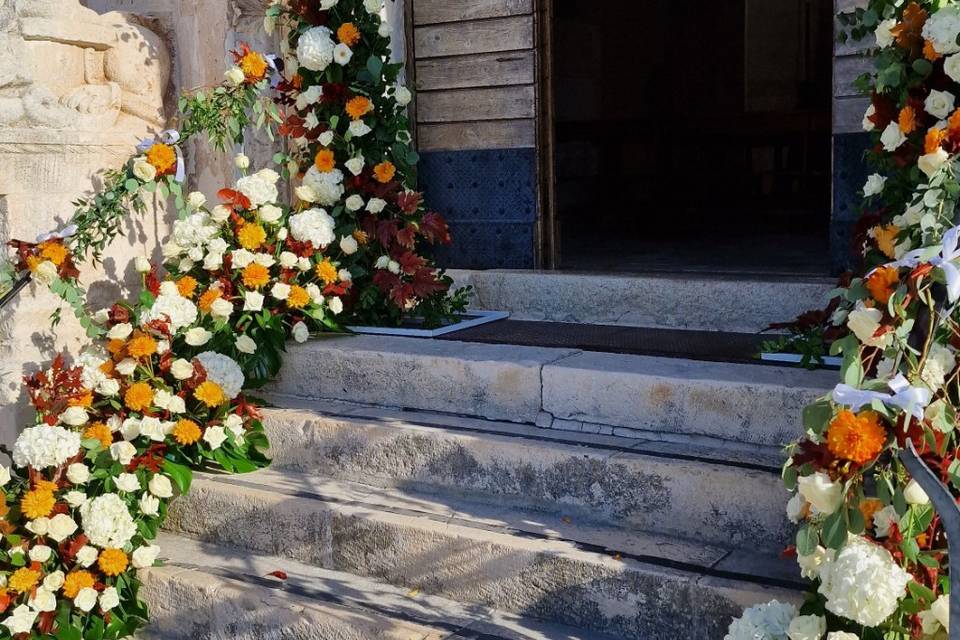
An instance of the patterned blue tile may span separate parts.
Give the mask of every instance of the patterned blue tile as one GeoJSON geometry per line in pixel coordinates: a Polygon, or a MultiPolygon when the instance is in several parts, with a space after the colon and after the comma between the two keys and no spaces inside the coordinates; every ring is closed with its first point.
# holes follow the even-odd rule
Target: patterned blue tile
{"type": "Polygon", "coordinates": [[[833,210],[831,219],[830,236],[831,264],[834,271],[838,273],[852,267],[854,262],[851,245],[854,228],[859,215],[857,205],[860,199],[857,193],[862,187],[867,177],[871,173],[862,155],[870,146],[870,135],[866,133],[836,134],[833,139],[833,210]]]}

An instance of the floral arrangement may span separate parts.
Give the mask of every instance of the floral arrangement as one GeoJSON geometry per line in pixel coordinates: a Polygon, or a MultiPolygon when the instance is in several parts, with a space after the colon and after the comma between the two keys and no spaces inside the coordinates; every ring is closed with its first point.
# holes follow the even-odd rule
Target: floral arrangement
{"type": "Polygon", "coordinates": [[[389,26],[380,18],[384,0],[275,0],[267,10],[266,28],[283,28],[283,79],[277,86],[277,101],[285,110],[286,116],[278,131],[289,140],[289,152],[278,158],[284,165],[284,173],[300,182],[295,191],[302,207],[317,208],[334,221],[335,241],[323,247],[323,255],[340,271],[351,273],[351,285],[342,298],[346,315],[353,324],[397,324],[410,315],[432,325],[466,307],[466,289],[448,295],[452,280],[437,270],[423,253],[429,244],[450,244],[450,235],[443,217],[425,207],[422,195],[415,190],[418,155],[412,148],[406,106],[412,101],[412,92],[399,81],[402,64],[389,64],[389,26]]]}
{"type": "Polygon", "coordinates": [[[949,568],[945,531],[931,501],[901,462],[898,451],[911,445],[955,496],[960,496],[960,446],[956,431],[960,389],[958,302],[960,298],[960,219],[956,211],[960,188],[957,177],[960,130],[960,6],[936,1],[869,0],[867,6],[838,16],[846,38],[875,37],[875,71],[858,78],[857,85],[871,100],[862,124],[874,142],[865,159],[877,170],[864,185],[860,240],[864,271],[843,288],[828,323],[843,331],[831,345],[831,353],[842,357],[841,381],[831,393],[803,410],[804,438],[789,447],[783,478],[793,494],[786,515],[799,526],[795,544],[788,551],[796,556],[803,576],[815,582],[801,608],[775,602],[749,609],[731,625],[726,639],[855,640],[946,639],[949,629],[949,568]]]}

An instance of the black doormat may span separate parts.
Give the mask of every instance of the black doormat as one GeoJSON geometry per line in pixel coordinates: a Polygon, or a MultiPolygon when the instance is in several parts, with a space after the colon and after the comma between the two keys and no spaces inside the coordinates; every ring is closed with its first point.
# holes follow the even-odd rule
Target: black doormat
{"type": "Polygon", "coordinates": [[[725,362],[762,363],[756,357],[760,351],[761,343],[770,337],[759,334],[737,333],[565,323],[533,321],[503,320],[439,337],[440,340],[557,348],[568,348],[600,352],[668,357],[695,360],[725,362]]]}

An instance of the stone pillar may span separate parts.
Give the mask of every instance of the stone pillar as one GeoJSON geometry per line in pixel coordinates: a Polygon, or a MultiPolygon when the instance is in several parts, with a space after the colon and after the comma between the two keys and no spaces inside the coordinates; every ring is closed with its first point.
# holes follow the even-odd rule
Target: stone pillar
{"type": "MultiPolygon", "coordinates": [[[[70,0],[0,1],[0,106],[0,244],[13,239],[33,240],[38,234],[64,227],[73,215],[73,200],[93,193],[100,185],[104,170],[122,166],[134,151],[137,140],[163,128],[163,97],[169,77],[169,63],[164,43],[133,17],[119,14],[99,15],[70,0]]],[[[21,379],[46,364],[59,352],[75,353],[87,341],[69,310],[65,310],[63,323],[54,329],[49,317],[60,301],[40,285],[32,285],[0,314],[0,441],[10,442],[31,417],[21,379]]],[[[89,289],[91,307],[106,305],[134,291],[139,278],[129,265],[136,254],[159,258],[159,239],[167,234],[168,222],[163,207],[155,206],[145,215],[134,215],[123,223],[123,236],[106,252],[102,265],[82,268],[81,283],[89,289]]]]}

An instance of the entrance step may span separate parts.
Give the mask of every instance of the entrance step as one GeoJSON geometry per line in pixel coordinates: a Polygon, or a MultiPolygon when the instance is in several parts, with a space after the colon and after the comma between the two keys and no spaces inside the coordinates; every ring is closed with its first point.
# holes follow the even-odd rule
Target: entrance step
{"type": "Polygon", "coordinates": [[[835,384],[835,372],[733,363],[700,362],[680,359],[547,348],[375,336],[337,336],[292,346],[278,380],[269,388],[275,393],[306,399],[331,400],[440,412],[564,429],[571,429],[642,438],[651,432],[697,436],[755,444],[779,446],[796,438],[802,408],[835,384]]]}
{"type": "Polygon", "coordinates": [[[549,640],[559,638],[574,640],[613,640],[607,636],[587,633],[473,605],[466,606],[439,597],[422,594],[347,574],[323,569],[284,558],[259,555],[162,533],[159,539],[167,565],[140,572],[145,584],[140,593],[151,608],[151,626],[140,635],[145,639],[170,640],[549,640]],[[287,577],[283,580],[272,575],[280,571],[287,577]]]}
{"type": "Polygon", "coordinates": [[[190,494],[172,503],[167,528],[176,533],[218,545],[228,546],[377,580],[399,587],[631,640],[672,640],[721,637],[731,618],[746,606],[775,598],[797,602],[799,585],[787,561],[654,535],[588,525],[448,499],[443,501],[409,492],[320,479],[312,475],[270,470],[241,477],[198,475],[190,494]],[[258,523],[256,527],[237,526],[238,522],[258,523]]]}
{"type": "Polygon", "coordinates": [[[514,319],[740,332],[758,332],[772,323],[790,321],[804,311],[825,306],[829,292],[835,285],[830,278],[783,278],[731,277],[685,274],[675,276],[659,274],[648,275],[586,274],[510,270],[471,271],[467,270],[449,270],[457,286],[473,285],[475,292],[471,307],[478,309],[508,311],[514,319]]]}
{"type": "Polygon", "coordinates": [[[452,497],[522,512],[536,518],[547,514],[564,522],[593,523],[698,540],[723,547],[780,550],[793,538],[793,528],[785,518],[784,507],[789,497],[780,480],[779,450],[743,444],[717,448],[688,439],[666,442],[540,429],[536,427],[434,414],[398,411],[336,403],[301,403],[300,408],[266,409],[264,424],[270,438],[274,469],[288,469],[342,481],[358,482],[386,489],[452,497]]]}

